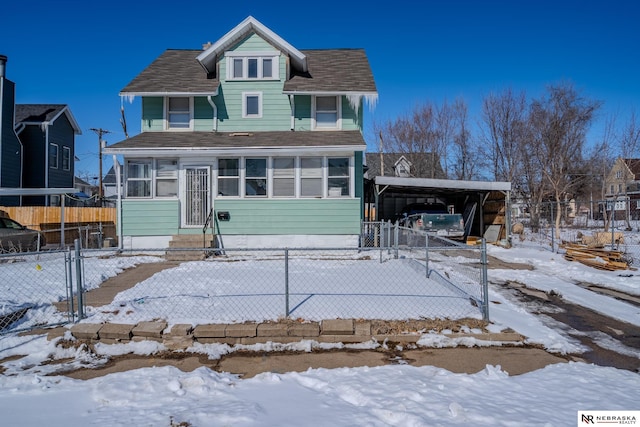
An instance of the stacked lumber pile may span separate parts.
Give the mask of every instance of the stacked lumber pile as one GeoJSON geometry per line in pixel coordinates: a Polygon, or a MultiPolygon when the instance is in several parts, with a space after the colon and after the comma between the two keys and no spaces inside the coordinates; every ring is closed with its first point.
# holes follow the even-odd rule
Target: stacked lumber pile
{"type": "Polygon", "coordinates": [[[570,261],[577,261],[585,265],[599,269],[611,271],[620,270],[635,269],[630,267],[623,257],[623,253],[619,251],[607,250],[600,248],[588,247],[587,245],[571,244],[572,243],[562,246],[566,251],[564,258],[570,261]]]}

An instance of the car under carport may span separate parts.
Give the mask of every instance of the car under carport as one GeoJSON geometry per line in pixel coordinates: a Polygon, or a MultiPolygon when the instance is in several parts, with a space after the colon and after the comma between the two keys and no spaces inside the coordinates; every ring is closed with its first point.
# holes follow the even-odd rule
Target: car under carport
{"type": "Polygon", "coordinates": [[[365,180],[365,221],[394,221],[405,206],[412,203],[427,203],[436,199],[444,201],[450,211],[463,214],[465,221],[465,237],[484,237],[489,242],[505,241],[508,245],[510,238],[511,220],[510,216],[511,182],[450,180],[446,179],[412,178],[385,176],[377,176],[365,180]]]}

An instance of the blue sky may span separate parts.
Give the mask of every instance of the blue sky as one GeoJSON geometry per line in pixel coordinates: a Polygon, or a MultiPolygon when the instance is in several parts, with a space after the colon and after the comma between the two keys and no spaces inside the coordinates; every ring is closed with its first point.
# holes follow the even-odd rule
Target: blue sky
{"type": "MultiPolygon", "coordinates": [[[[570,80],[584,95],[604,103],[589,139],[599,139],[603,121],[616,114],[619,122],[640,105],[640,5],[634,0],[582,1],[528,1],[466,0],[371,2],[367,1],[283,2],[279,3],[191,1],[178,2],[113,0],[102,2],[61,0],[56,2],[37,0],[26,2],[14,0],[4,5],[0,27],[0,53],[8,56],[7,77],[16,83],[16,103],[67,103],[84,133],[76,139],[77,173],[98,173],[98,136],[89,128],[102,128],[113,132],[105,137],[109,145],[124,139],[120,118],[120,90],[167,48],[200,48],[203,42],[215,41],[251,14],[298,49],[327,48],[364,48],[368,55],[379,92],[379,103],[372,113],[367,108],[365,138],[372,149],[377,145],[371,126],[410,112],[417,104],[464,98],[470,107],[471,120],[475,122],[483,96],[509,87],[526,92],[529,98],[540,96],[546,85],[570,80]]],[[[140,101],[125,105],[130,136],[139,133],[140,101]]],[[[112,162],[105,160],[105,173],[112,162]]]]}

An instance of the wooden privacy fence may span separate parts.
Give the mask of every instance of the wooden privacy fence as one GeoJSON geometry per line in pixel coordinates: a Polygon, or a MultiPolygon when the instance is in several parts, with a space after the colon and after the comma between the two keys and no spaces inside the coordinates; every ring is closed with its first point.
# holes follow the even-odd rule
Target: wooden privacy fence
{"type": "MultiPolygon", "coordinates": [[[[107,238],[116,239],[116,208],[94,207],[64,207],[64,215],[65,243],[73,242],[74,238],[82,238],[82,229],[86,230],[85,240],[90,233],[100,232],[100,240],[107,238]]],[[[62,213],[62,207],[27,206],[23,207],[6,207],[0,206],[0,211],[4,211],[12,219],[27,227],[45,232],[46,239],[48,244],[61,243],[62,213]]]]}

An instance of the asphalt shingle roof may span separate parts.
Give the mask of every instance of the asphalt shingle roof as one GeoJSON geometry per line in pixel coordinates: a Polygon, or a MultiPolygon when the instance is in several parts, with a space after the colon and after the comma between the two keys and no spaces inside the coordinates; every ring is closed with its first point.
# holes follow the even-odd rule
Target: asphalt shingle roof
{"type": "Polygon", "coordinates": [[[177,50],[169,49],[164,52],[137,76],[120,92],[125,93],[142,93],[146,92],[153,93],[212,93],[216,91],[219,85],[219,80],[215,77],[208,75],[196,58],[203,50],[177,50]]]}
{"type": "Polygon", "coordinates": [[[143,132],[133,137],[109,146],[107,150],[130,149],[218,149],[241,148],[309,147],[344,146],[362,146],[363,151],[367,146],[360,131],[352,131],[316,132],[306,131],[302,132],[282,131],[269,131],[267,132],[254,132],[246,134],[234,133],[204,132],[143,132]]]}
{"type": "Polygon", "coordinates": [[[16,125],[23,122],[40,123],[50,121],[64,109],[68,105],[62,104],[16,104],[15,109],[15,119],[16,125]]]}
{"type": "MultiPolygon", "coordinates": [[[[303,73],[293,70],[289,80],[284,83],[284,91],[319,92],[342,92],[373,93],[377,92],[369,62],[363,49],[329,49],[325,50],[301,50],[308,58],[308,73],[303,73]]],[[[125,93],[214,93],[221,83],[217,76],[209,76],[196,58],[203,50],[166,50],[126,86],[120,92],[125,93]]]]}

